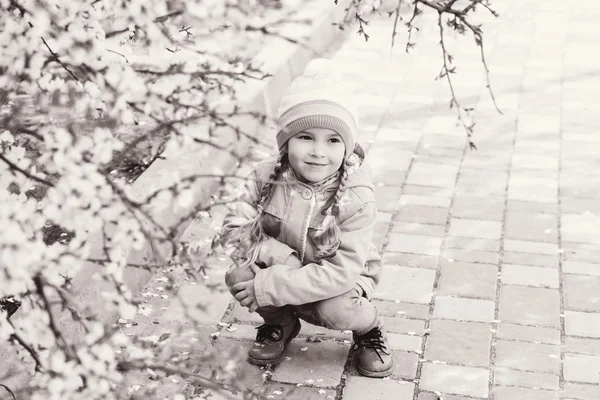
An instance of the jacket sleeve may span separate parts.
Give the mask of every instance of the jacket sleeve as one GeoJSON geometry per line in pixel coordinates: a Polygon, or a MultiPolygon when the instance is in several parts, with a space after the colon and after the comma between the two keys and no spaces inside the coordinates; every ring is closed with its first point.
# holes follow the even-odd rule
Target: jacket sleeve
{"type": "Polygon", "coordinates": [[[299,269],[293,269],[285,265],[278,264],[259,271],[255,276],[254,287],[258,306],[270,306],[299,305],[322,300],[340,295],[353,288],[366,263],[376,221],[377,209],[375,202],[368,202],[362,208],[340,224],[341,236],[340,245],[335,255],[318,263],[310,263],[299,269]]]}
{"type": "MultiPolygon", "coordinates": [[[[259,192],[259,175],[257,169],[249,175],[245,185],[240,188],[239,196],[240,200],[234,203],[224,218],[223,226],[221,230],[221,243],[226,250],[232,250],[229,252],[235,254],[235,243],[230,242],[233,235],[239,227],[256,217],[259,192]]],[[[283,264],[291,254],[297,256],[297,252],[293,249],[285,244],[269,236],[266,241],[261,244],[259,251],[257,262],[270,266],[274,264],[283,264]]]]}

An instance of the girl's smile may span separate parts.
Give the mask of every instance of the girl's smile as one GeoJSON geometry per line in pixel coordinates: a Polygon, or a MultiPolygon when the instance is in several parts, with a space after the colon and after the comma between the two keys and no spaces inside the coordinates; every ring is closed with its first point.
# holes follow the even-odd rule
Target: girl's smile
{"type": "Polygon", "coordinates": [[[291,166],[300,180],[306,183],[316,183],[334,174],[341,167],[345,153],[345,146],[339,134],[332,130],[324,128],[312,128],[298,133],[289,140],[287,145],[288,157],[291,166]]]}

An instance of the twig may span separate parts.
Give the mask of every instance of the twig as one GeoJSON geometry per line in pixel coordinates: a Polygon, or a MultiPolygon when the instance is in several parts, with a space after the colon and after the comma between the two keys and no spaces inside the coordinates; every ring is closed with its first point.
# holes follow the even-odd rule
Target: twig
{"type": "Polygon", "coordinates": [[[28,172],[22,169],[17,165],[12,162],[0,154],[0,159],[8,165],[10,169],[18,172],[30,179],[31,179],[39,183],[41,183],[50,187],[54,187],[54,184],[44,179],[31,174],[28,172]]]}
{"type": "Polygon", "coordinates": [[[19,334],[14,331],[15,332],[11,333],[10,338],[14,340],[27,350],[27,352],[31,355],[35,362],[35,371],[38,372],[44,371],[43,370],[42,364],[38,355],[36,351],[27,343],[21,338],[19,334]]]}
{"type": "Polygon", "coordinates": [[[56,53],[51,49],[43,37],[42,41],[53,57],[54,61],[58,62],[72,77],[74,79],[78,82],[79,80],[74,74],[60,59],[57,53],[56,53]]]}
{"type": "Polygon", "coordinates": [[[414,46],[414,45],[415,44],[410,41],[412,37],[413,29],[418,29],[413,26],[413,22],[415,19],[421,12],[418,7],[418,3],[416,0],[414,3],[413,13],[411,17],[411,18],[407,24],[408,28],[408,35],[406,47],[405,49],[406,53],[408,53],[410,49],[410,48],[414,46]]]}
{"type": "Polygon", "coordinates": [[[444,31],[443,27],[442,18],[443,13],[444,12],[440,11],[438,17],[438,23],[440,35],[440,42],[442,50],[443,60],[443,69],[441,74],[440,72],[440,77],[446,77],[451,93],[452,98],[450,104],[456,106],[458,117],[459,120],[465,129],[467,133],[468,139],[470,146],[475,146],[471,140],[472,132],[472,126],[467,126],[461,111],[454,89],[452,81],[450,75],[452,72],[452,70],[448,68],[448,63],[447,59],[448,55],[445,45],[444,36],[444,31]]]}
{"type": "Polygon", "coordinates": [[[49,326],[57,342],[61,343],[64,351],[67,358],[67,361],[73,358],[77,358],[77,356],[73,354],[72,350],[68,344],[60,331],[57,326],[47,297],[44,291],[44,285],[42,280],[39,274],[32,279],[36,287],[36,290],[42,301],[49,318],[49,326]]]}
{"type": "Polygon", "coordinates": [[[13,391],[7,386],[1,383],[0,382],[0,387],[2,387],[6,389],[11,395],[14,400],[16,400],[16,397],[13,391]]]}
{"type": "MultiPolygon", "coordinates": [[[[184,10],[177,10],[162,16],[158,17],[153,20],[154,23],[161,23],[165,21],[169,18],[183,14],[184,10]]],[[[129,31],[129,27],[118,30],[113,31],[106,33],[105,37],[108,38],[112,37],[125,32],[129,31]]],[[[136,25],[135,24],[134,29],[138,29],[139,27],[140,26],[136,25]]]]}
{"type": "Polygon", "coordinates": [[[395,42],[395,38],[397,34],[397,29],[398,21],[401,20],[400,13],[401,7],[403,3],[403,0],[397,0],[398,2],[395,12],[395,16],[393,29],[392,36],[391,47],[393,50],[395,42]]]}

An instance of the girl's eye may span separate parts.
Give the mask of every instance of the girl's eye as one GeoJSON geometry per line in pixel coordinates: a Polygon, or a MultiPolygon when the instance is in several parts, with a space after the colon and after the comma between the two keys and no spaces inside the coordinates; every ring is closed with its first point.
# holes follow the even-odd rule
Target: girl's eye
{"type": "Polygon", "coordinates": [[[330,142],[335,143],[339,143],[341,142],[339,138],[332,138],[331,137],[330,142]]]}
{"type": "Polygon", "coordinates": [[[299,138],[297,139],[304,140],[311,140],[312,138],[308,135],[301,135],[297,137],[299,138]]]}

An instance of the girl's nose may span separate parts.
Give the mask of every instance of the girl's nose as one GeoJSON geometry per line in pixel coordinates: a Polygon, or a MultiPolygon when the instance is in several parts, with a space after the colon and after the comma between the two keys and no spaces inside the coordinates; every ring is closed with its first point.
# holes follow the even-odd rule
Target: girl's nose
{"type": "Polygon", "coordinates": [[[314,141],[313,148],[312,146],[312,151],[311,155],[312,155],[315,157],[322,157],[325,155],[324,146],[321,142],[320,144],[319,141],[314,141]]]}

